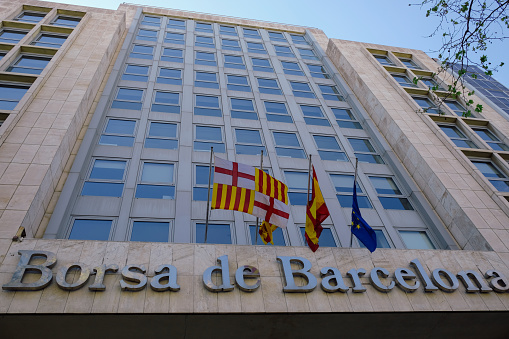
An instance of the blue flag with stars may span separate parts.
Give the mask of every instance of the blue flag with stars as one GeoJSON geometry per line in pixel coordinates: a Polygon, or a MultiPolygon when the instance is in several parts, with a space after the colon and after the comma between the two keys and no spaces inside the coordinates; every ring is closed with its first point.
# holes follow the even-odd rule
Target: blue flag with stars
{"type": "Polygon", "coordinates": [[[357,201],[356,184],[354,180],[353,192],[352,215],[352,224],[351,231],[357,238],[361,242],[373,253],[376,249],[377,245],[376,234],[375,232],[362,217],[357,201]]]}

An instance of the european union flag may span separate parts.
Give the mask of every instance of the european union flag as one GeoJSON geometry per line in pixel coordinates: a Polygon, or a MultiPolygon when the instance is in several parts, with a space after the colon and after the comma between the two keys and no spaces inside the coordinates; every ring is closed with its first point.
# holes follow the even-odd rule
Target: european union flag
{"type": "Polygon", "coordinates": [[[354,180],[353,192],[352,215],[352,224],[351,231],[357,238],[360,241],[373,253],[376,249],[377,245],[376,234],[375,232],[362,217],[357,201],[356,184],[354,180]]]}

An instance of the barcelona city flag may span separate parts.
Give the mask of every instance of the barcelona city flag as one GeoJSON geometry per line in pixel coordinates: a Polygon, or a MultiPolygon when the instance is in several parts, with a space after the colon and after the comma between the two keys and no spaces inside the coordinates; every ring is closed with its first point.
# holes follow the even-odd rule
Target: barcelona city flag
{"type": "Polygon", "coordinates": [[[264,244],[270,243],[274,246],[272,233],[276,230],[277,226],[269,223],[267,221],[263,221],[259,229],[259,234],[264,244]]]}
{"type": "Polygon", "coordinates": [[[361,242],[373,253],[376,249],[377,245],[376,234],[375,232],[362,217],[357,201],[356,184],[354,180],[353,192],[352,215],[352,224],[351,231],[357,238],[361,242]]]}
{"type": "Polygon", "coordinates": [[[307,205],[306,216],[305,238],[308,245],[314,253],[319,248],[319,238],[323,229],[321,224],[330,214],[326,205],[318,183],[317,177],[313,165],[312,170],[312,187],[311,198],[307,205]]]}

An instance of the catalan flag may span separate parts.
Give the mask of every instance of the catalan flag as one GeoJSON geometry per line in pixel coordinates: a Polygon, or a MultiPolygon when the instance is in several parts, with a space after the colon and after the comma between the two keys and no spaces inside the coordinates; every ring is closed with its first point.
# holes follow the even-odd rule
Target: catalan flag
{"type": "Polygon", "coordinates": [[[264,244],[270,243],[274,246],[272,233],[276,230],[277,226],[269,223],[267,221],[263,221],[259,229],[259,234],[264,244]]]}
{"type": "Polygon", "coordinates": [[[376,251],[377,245],[376,233],[374,231],[362,217],[357,201],[356,184],[354,180],[353,192],[352,213],[352,224],[351,231],[366,247],[368,249],[372,252],[376,251]]]}
{"type": "Polygon", "coordinates": [[[308,245],[314,253],[319,248],[319,238],[323,229],[321,224],[330,214],[326,205],[318,183],[316,173],[313,165],[312,170],[312,185],[311,200],[307,203],[306,218],[305,237],[308,245]]]}
{"type": "Polygon", "coordinates": [[[212,202],[211,209],[219,209],[234,210],[239,211],[250,214],[253,214],[254,203],[255,197],[255,191],[249,189],[223,184],[214,183],[213,187],[212,202]]]}

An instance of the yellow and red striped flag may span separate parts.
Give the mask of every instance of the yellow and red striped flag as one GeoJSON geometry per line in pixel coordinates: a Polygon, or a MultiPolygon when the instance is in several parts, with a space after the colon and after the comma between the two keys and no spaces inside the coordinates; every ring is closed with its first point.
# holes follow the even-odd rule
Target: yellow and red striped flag
{"type": "Polygon", "coordinates": [[[272,235],[275,230],[276,230],[277,226],[269,223],[267,221],[263,221],[259,229],[259,234],[264,244],[270,243],[274,245],[273,241],[273,237],[272,235]]]}
{"type": "Polygon", "coordinates": [[[319,248],[319,238],[323,229],[321,224],[330,214],[326,205],[318,183],[317,177],[313,165],[312,170],[312,187],[311,200],[308,202],[306,212],[306,220],[305,235],[306,241],[311,250],[314,252],[319,248]]]}

